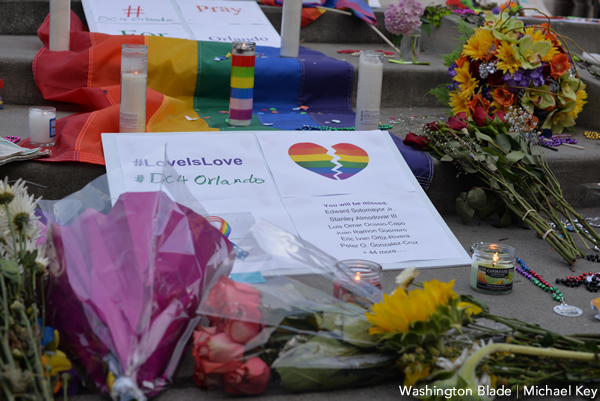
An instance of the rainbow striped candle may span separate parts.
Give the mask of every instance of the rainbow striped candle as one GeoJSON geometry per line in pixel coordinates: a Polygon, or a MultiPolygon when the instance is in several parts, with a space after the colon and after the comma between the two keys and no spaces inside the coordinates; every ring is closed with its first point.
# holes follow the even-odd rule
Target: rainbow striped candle
{"type": "Polygon", "coordinates": [[[230,96],[229,124],[233,126],[247,126],[251,125],[252,117],[255,58],[255,42],[233,42],[232,49],[231,89],[230,96]]]}

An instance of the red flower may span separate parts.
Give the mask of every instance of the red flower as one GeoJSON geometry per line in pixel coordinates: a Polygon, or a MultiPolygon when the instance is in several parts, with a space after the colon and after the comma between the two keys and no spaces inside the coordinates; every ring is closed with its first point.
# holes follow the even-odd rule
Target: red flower
{"type": "Polygon", "coordinates": [[[243,364],[235,370],[230,372],[225,375],[225,391],[231,394],[248,395],[256,395],[265,391],[268,385],[270,377],[270,368],[264,361],[256,357],[251,357],[243,364]]]}
{"type": "Polygon", "coordinates": [[[492,86],[503,85],[504,83],[503,77],[503,73],[499,70],[492,74],[488,75],[487,80],[488,84],[492,86]]]}
{"type": "Polygon", "coordinates": [[[447,0],[446,2],[446,6],[451,7],[455,7],[461,9],[463,9],[468,8],[459,0],[447,0]]]}
{"type": "Polygon", "coordinates": [[[435,121],[425,124],[425,127],[432,131],[438,131],[439,129],[439,125],[437,121],[435,121]]]}
{"type": "Polygon", "coordinates": [[[483,107],[478,107],[474,110],[473,117],[473,118],[478,127],[482,127],[486,125],[486,123],[489,119],[489,117],[483,107]]]}
{"type": "Polygon", "coordinates": [[[467,127],[467,123],[462,119],[454,117],[450,117],[448,120],[448,126],[453,130],[458,131],[462,129],[467,127]]]}
{"type": "Polygon", "coordinates": [[[418,149],[423,149],[427,146],[429,141],[428,138],[421,136],[416,135],[412,133],[409,133],[403,141],[404,145],[410,146],[414,147],[418,149]]]}
{"type": "Polygon", "coordinates": [[[506,123],[506,116],[504,112],[505,111],[500,110],[496,112],[492,115],[492,119],[494,120],[497,116],[503,123],[506,123]]]}

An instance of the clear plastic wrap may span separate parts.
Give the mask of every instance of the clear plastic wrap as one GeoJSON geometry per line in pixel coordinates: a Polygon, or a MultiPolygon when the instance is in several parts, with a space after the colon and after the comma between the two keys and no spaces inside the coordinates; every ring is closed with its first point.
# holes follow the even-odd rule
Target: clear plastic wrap
{"type": "Polygon", "coordinates": [[[47,244],[54,255],[47,292],[47,322],[61,332],[65,349],[87,373],[100,390],[119,400],[133,399],[142,400],[158,391],[169,382],[194,330],[201,318],[197,310],[207,285],[221,275],[227,276],[231,270],[235,254],[231,243],[197,212],[172,200],[165,192],[124,193],[111,209],[108,194],[99,196],[103,185],[100,179],[78,193],[57,202],[47,202],[42,213],[48,223],[47,244]]]}
{"type": "Polygon", "coordinates": [[[264,270],[269,272],[263,283],[240,283],[223,276],[218,277],[205,295],[200,310],[208,318],[194,333],[195,380],[203,388],[224,387],[227,392],[234,394],[260,394],[274,379],[290,391],[304,391],[367,385],[387,378],[397,373],[394,369],[396,359],[394,354],[380,352],[368,332],[371,325],[365,317],[366,309],[364,303],[380,302],[382,295],[381,289],[357,278],[348,268],[314,246],[265,221],[258,221],[239,244],[250,254],[242,263],[264,264],[264,270]],[[335,297],[335,290],[342,282],[361,302],[345,302],[335,297]],[[274,264],[280,264],[297,273],[292,276],[276,270],[274,264]]]}

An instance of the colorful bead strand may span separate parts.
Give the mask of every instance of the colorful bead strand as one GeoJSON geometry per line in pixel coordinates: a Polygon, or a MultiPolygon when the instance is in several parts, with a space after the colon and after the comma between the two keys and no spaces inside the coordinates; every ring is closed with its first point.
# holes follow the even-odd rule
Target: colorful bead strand
{"type": "Polygon", "coordinates": [[[542,289],[547,292],[552,292],[552,298],[556,301],[561,302],[563,295],[560,290],[556,287],[552,286],[537,273],[527,267],[524,262],[520,259],[516,257],[516,261],[520,264],[521,267],[516,266],[515,270],[528,279],[534,284],[542,289]]]}
{"type": "Polygon", "coordinates": [[[255,42],[233,42],[232,47],[231,89],[230,94],[229,124],[233,126],[247,126],[251,125],[252,117],[255,58],[255,42]]]}

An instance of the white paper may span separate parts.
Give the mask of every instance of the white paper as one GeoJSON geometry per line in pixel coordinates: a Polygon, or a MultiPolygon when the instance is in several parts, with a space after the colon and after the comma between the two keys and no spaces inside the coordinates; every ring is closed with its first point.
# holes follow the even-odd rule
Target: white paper
{"type": "Polygon", "coordinates": [[[188,24],[211,24],[240,25],[249,25],[253,24],[264,25],[271,25],[269,20],[262,11],[257,3],[253,1],[204,0],[177,0],[177,3],[188,24]]]}
{"type": "MultiPolygon", "coordinates": [[[[132,3],[119,1],[95,0],[89,0],[87,3],[92,15],[94,23],[129,24],[177,24],[181,22],[177,12],[173,5],[171,0],[138,0],[132,3]]],[[[90,16],[86,10],[86,19],[90,22],[90,16]]]]}
{"type": "MultiPolygon", "coordinates": [[[[138,136],[121,134],[116,136],[115,140],[118,148],[119,164],[122,168],[122,179],[124,183],[124,191],[131,192],[156,191],[163,185],[168,185],[177,182],[184,182],[192,194],[200,201],[248,198],[279,198],[274,183],[254,136],[243,133],[219,133],[218,135],[197,133],[179,133],[167,135],[155,134],[138,136]],[[162,173],[166,142],[168,159],[180,176],[166,176],[162,173]]],[[[120,193],[114,193],[111,187],[111,198],[116,199],[120,193]]]]}
{"type": "Polygon", "coordinates": [[[189,28],[191,31],[195,40],[203,41],[220,42],[247,41],[255,42],[259,46],[280,47],[280,37],[276,30],[271,25],[204,25],[190,24],[189,28]]]}
{"type": "MultiPolygon", "coordinates": [[[[277,136],[265,131],[256,133],[259,141],[282,197],[297,197],[331,195],[358,193],[371,193],[415,191],[415,188],[397,162],[396,157],[386,142],[386,138],[378,131],[330,132],[325,135],[321,132],[287,132],[277,136]],[[336,176],[331,178],[303,167],[293,160],[290,154],[290,149],[303,143],[314,144],[315,148],[322,147],[329,154],[321,153],[322,158],[332,157],[331,161],[326,168],[328,173],[339,171],[340,152],[333,148],[338,144],[352,144],[363,150],[368,156],[368,163],[364,168],[350,177],[336,176]],[[304,185],[297,185],[300,181],[304,185]]],[[[347,157],[342,156],[342,161],[347,157]]]]}
{"type": "Polygon", "coordinates": [[[448,237],[426,207],[420,202],[417,193],[383,194],[379,193],[305,198],[284,199],[284,203],[292,218],[301,237],[309,239],[314,244],[318,244],[322,250],[338,259],[366,259],[382,264],[395,263],[399,260],[407,261],[445,259],[457,258],[461,256],[448,237]]]}
{"type": "Polygon", "coordinates": [[[187,32],[183,26],[179,24],[124,24],[102,23],[96,23],[96,32],[98,32],[113,35],[134,35],[157,36],[185,39],[193,39],[193,36],[187,32]]]}

